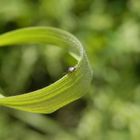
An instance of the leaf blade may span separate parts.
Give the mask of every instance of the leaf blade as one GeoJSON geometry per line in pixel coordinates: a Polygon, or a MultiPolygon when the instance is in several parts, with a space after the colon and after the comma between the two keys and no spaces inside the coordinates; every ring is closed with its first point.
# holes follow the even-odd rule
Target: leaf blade
{"type": "Polygon", "coordinates": [[[0,105],[1,105],[21,110],[30,112],[39,113],[51,113],[69,103],[78,99],[85,94],[88,90],[91,80],[92,76],[92,72],[89,64],[84,50],[80,42],[72,35],[64,31],[57,29],[49,27],[30,27],[32,28],[28,28],[16,30],[8,33],[6,33],[0,36],[0,46],[2,47],[6,45],[18,44],[27,43],[44,43],[56,45],[60,47],[63,47],[68,50],[75,55],[77,59],[76,70],[71,73],[66,74],[66,75],[59,80],[52,84],[51,85],[39,90],[33,92],[27,93],[21,95],[6,97],[0,98],[0,105]]]}

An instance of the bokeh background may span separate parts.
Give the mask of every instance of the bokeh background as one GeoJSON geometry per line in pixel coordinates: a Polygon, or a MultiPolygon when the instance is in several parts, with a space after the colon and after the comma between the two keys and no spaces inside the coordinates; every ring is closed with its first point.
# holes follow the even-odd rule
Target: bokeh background
{"type": "MultiPolygon", "coordinates": [[[[0,109],[0,140],[140,140],[140,0],[0,0],[0,34],[4,33],[8,31],[24,27],[37,26],[51,26],[60,28],[70,32],[76,36],[84,45],[94,72],[93,77],[92,85],[89,92],[81,99],[64,107],[56,112],[49,115],[44,115],[28,113],[2,107],[0,109]]],[[[7,96],[20,94],[41,88],[52,83],[64,75],[69,64],[71,64],[71,58],[64,52],[61,49],[50,46],[23,45],[19,47],[16,46],[0,48],[0,92],[7,96]]]]}

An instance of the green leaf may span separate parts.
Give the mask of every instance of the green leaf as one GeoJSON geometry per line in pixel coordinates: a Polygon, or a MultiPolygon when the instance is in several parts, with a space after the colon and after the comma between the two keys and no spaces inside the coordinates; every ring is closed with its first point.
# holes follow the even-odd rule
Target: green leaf
{"type": "MultiPolygon", "coordinates": [[[[9,107],[25,111],[37,113],[49,113],[53,112],[67,104],[78,99],[85,94],[88,90],[91,82],[92,76],[92,72],[86,55],[82,45],[81,44],[74,36],[64,31],[57,29],[49,27],[32,27],[30,28],[26,28],[13,31],[4,34],[0,36],[0,47],[3,47],[7,45],[24,44],[36,43],[58,45],[56,46],[61,47],[68,50],[69,53],[73,54],[74,57],[77,61],[77,63],[74,70],[68,73],[60,79],[54,83],[46,87],[32,92],[20,95],[5,97],[4,95],[0,100],[0,105],[9,107]]],[[[13,81],[14,83],[14,78],[13,81]]]]}

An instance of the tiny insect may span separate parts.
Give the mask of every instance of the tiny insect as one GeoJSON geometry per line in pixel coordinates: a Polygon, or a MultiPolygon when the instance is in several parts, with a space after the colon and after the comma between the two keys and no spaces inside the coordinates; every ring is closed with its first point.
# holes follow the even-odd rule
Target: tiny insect
{"type": "Polygon", "coordinates": [[[68,70],[69,73],[71,73],[75,71],[76,69],[76,67],[69,67],[68,70]]]}

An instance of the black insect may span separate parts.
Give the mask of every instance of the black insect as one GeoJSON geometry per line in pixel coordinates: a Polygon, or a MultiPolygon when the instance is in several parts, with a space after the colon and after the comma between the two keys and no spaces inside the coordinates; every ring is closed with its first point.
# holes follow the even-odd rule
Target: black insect
{"type": "Polygon", "coordinates": [[[69,73],[71,73],[75,71],[76,69],[76,67],[69,67],[68,70],[69,73]]]}

